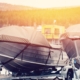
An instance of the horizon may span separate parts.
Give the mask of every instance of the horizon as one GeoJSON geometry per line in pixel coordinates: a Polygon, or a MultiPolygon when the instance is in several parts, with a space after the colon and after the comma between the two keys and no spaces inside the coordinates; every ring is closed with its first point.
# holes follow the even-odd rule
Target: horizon
{"type": "Polygon", "coordinates": [[[32,7],[39,8],[56,8],[59,7],[57,8],[66,7],[73,7],[80,6],[80,0],[33,0],[35,1],[31,0],[0,0],[0,3],[5,3],[15,5],[19,5],[32,7]]]}

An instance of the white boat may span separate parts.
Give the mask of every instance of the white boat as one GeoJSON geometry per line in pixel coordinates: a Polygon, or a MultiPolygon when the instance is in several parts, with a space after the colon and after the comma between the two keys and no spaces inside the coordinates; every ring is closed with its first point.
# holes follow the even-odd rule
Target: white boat
{"type": "Polygon", "coordinates": [[[67,54],[69,58],[72,58],[70,59],[74,58],[75,60],[74,65],[75,63],[76,68],[78,68],[79,70],[80,66],[80,24],[76,24],[76,25],[69,26],[66,30],[66,31],[61,37],[61,41],[63,45],[63,47],[67,54]]]}
{"type": "Polygon", "coordinates": [[[6,27],[0,28],[0,61],[2,66],[3,66],[10,71],[14,73],[30,73],[30,71],[36,71],[52,68],[54,71],[55,67],[56,66],[62,66],[66,65],[65,61],[69,58],[68,57],[65,52],[63,52],[61,48],[53,48],[40,32],[36,31],[34,28],[24,27],[12,26],[8,26],[10,27],[6,27]]]}

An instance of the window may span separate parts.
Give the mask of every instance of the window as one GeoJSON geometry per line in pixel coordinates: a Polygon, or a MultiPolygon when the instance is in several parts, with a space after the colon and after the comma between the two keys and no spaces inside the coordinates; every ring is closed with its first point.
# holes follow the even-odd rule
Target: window
{"type": "Polygon", "coordinates": [[[45,29],[44,33],[47,34],[51,34],[51,28],[45,28],[45,29]]]}

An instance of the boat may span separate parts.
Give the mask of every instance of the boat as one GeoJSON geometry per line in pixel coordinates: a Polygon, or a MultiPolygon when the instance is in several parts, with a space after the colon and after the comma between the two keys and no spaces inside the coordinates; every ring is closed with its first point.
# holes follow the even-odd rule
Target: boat
{"type": "Polygon", "coordinates": [[[7,26],[9,27],[4,27],[0,28],[0,62],[1,66],[4,66],[5,68],[13,73],[29,73],[33,71],[37,72],[38,74],[40,70],[48,69],[50,68],[55,69],[54,66],[62,66],[66,65],[65,61],[66,61],[68,57],[66,56],[67,54],[63,51],[62,50],[62,49],[58,47],[59,48],[53,48],[42,34],[38,31],[31,27],[27,27],[11,26],[7,26]]]}
{"type": "Polygon", "coordinates": [[[71,58],[71,61],[74,57],[74,63],[75,67],[79,69],[80,67],[80,24],[74,24],[76,25],[72,25],[67,28],[65,33],[61,35],[60,39],[62,43],[64,51],[66,51],[67,54],[70,60],[71,58]]]}

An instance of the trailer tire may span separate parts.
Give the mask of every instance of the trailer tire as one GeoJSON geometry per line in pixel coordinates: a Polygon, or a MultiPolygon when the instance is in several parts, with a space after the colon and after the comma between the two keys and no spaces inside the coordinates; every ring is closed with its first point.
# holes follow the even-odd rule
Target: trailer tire
{"type": "Polygon", "coordinates": [[[72,80],[72,74],[74,74],[70,71],[69,70],[67,74],[67,78],[64,79],[66,80],[72,80]]]}

